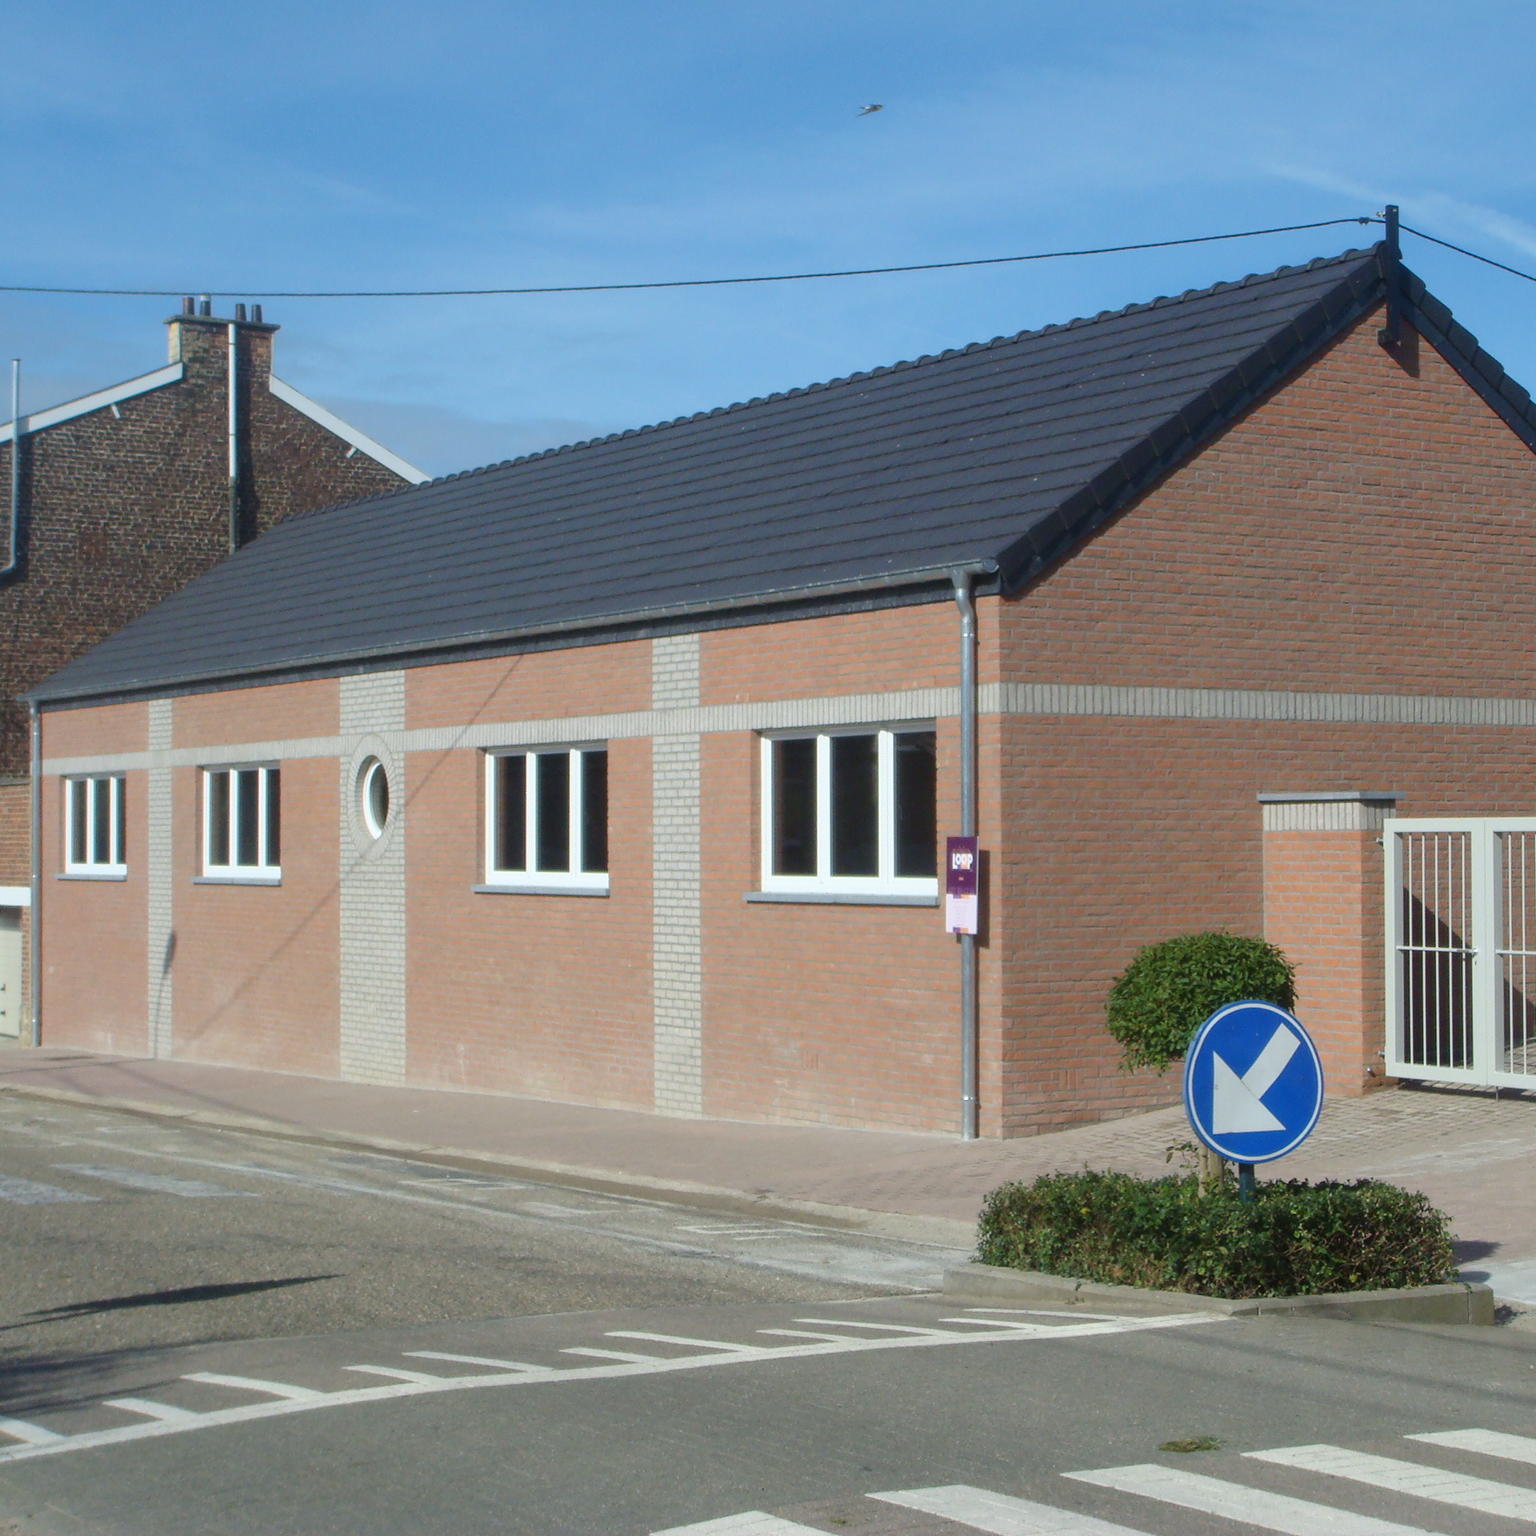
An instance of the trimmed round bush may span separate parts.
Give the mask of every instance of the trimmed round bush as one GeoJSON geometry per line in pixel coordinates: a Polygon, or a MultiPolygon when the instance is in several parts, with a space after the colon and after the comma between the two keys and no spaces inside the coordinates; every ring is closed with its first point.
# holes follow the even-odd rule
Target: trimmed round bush
{"type": "Polygon", "coordinates": [[[1042,1176],[1031,1183],[1008,1183],[988,1194],[979,1223],[979,1262],[1089,1280],[1234,1299],[1318,1294],[1439,1284],[1455,1279],[1448,1219],[1422,1195],[1384,1182],[1262,1182],[1248,1203],[1229,1190],[1202,1193],[1195,1175],[1147,1180],[1120,1173],[1086,1171],[1042,1176]]]}
{"type": "Polygon", "coordinates": [[[1262,940],[1221,931],[1180,936],[1142,948],[1112,985],[1106,1004],[1106,1027],[1122,1048],[1122,1065],[1127,1069],[1145,1066],[1160,1072],[1183,1055],[1200,1026],[1215,1010],[1234,1002],[1254,1000],[1274,1003],[1290,1011],[1295,1001],[1294,968],[1278,948],[1262,940]]]}

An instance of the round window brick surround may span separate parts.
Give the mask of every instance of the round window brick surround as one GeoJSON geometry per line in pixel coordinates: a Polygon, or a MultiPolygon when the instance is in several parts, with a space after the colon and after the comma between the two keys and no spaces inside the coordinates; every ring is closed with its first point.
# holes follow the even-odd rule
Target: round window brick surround
{"type": "Polygon", "coordinates": [[[380,856],[397,840],[401,816],[399,762],[396,754],[384,740],[377,736],[368,736],[359,741],[344,770],[343,791],[343,812],[344,836],[348,834],[358,853],[367,861],[380,856]]]}

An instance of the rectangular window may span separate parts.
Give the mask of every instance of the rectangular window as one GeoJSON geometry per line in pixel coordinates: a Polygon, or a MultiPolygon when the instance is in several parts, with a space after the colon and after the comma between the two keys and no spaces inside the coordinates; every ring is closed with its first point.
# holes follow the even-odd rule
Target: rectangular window
{"type": "Polygon", "coordinates": [[[276,883],[281,875],[280,838],[280,769],[273,766],[244,766],[203,770],[203,871],[205,878],[243,880],[261,883],[276,883]]]}
{"type": "Polygon", "coordinates": [[[937,893],[936,739],[932,728],[889,727],[764,738],[762,753],[764,825],[762,882],[764,891],[931,896],[937,893]]]}
{"type": "Polygon", "coordinates": [[[608,890],[607,751],[601,747],[488,753],[487,761],[486,884],[507,889],[608,890]]]}
{"type": "Polygon", "coordinates": [[[121,774],[65,779],[65,873],[120,877],[126,873],[125,779],[121,774]]]}

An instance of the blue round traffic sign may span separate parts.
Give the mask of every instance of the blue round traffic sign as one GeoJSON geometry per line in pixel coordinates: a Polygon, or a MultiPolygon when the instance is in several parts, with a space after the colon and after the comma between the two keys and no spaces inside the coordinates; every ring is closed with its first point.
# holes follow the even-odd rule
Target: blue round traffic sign
{"type": "Polygon", "coordinates": [[[1323,1104],[1323,1074],[1317,1051],[1301,1024],[1285,1010],[1268,1002],[1248,1001],[1230,1004],[1214,1013],[1199,1029],[1185,1056],[1183,1098],[1190,1125],[1203,1143],[1225,1159],[1241,1163],[1269,1162],[1292,1151],[1313,1131],[1323,1104]]]}

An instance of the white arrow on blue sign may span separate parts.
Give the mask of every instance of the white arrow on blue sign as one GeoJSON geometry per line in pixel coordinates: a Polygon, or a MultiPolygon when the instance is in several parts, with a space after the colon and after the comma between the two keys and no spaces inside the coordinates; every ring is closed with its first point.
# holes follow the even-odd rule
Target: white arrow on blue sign
{"type": "Polygon", "coordinates": [[[1247,1001],[1227,1005],[1205,1021],[1186,1052],[1183,1093],[1187,1117],[1199,1140],[1229,1161],[1252,1164],[1271,1161],[1293,1151],[1312,1131],[1320,1114],[1323,1097],[1323,1075],[1317,1051],[1301,1024],[1285,1010],[1267,1002],[1247,1001]]]}

